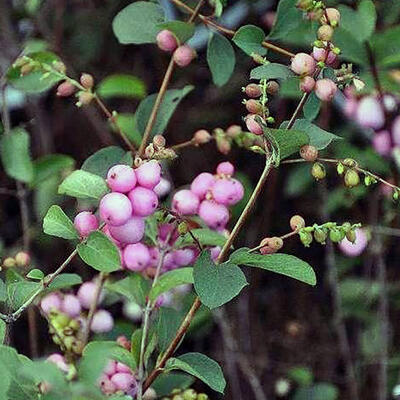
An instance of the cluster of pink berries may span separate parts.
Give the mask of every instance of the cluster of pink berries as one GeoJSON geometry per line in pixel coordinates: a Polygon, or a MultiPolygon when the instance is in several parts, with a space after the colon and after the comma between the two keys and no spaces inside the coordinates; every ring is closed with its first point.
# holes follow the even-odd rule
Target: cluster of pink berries
{"type": "MultiPolygon", "coordinates": [[[[99,217],[105,224],[103,231],[117,246],[121,253],[122,267],[134,271],[141,271],[146,268],[150,260],[150,255],[146,246],[140,243],[144,236],[145,230],[145,218],[153,214],[159,205],[158,193],[165,194],[166,186],[161,180],[161,168],[158,161],[153,160],[142,163],[136,170],[126,165],[116,165],[109,170],[107,176],[107,183],[111,191],[101,199],[99,207],[99,217]]],[[[75,217],[74,224],[80,235],[84,238],[92,231],[99,227],[99,220],[93,213],[85,211],[80,213],[75,217]]]]}
{"type": "Polygon", "coordinates": [[[358,98],[353,90],[347,88],[345,92],[346,98],[344,113],[350,118],[356,120],[358,124],[365,128],[373,129],[374,133],[372,139],[372,143],[375,150],[381,155],[386,157],[391,155],[394,149],[400,147],[400,117],[398,114],[398,101],[393,95],[384,95],[382,99],[377,95],[369,95],[358,98]],[[388,124],[386,119],[392,121],[388,124]]]}
{"type": "MultiPolygon", "coordinates": [[[[43,297],[40,303],[41,310],[47,315],[54,313],[62,313],[69,317],[69,318],[78,320],[82,326],[87,325],[87,321],[84,310],[89,310],[92,304],[95,300],[97,289],[97,284],[93,280],[82,284],[75,295],[71,293],[67,294],[64,294],[60,292],[53,292],[43,297]]],[[[114,325],[114,321],[111,313],[103,309],[98,309],[94,314],[90,328],[94,333],[103,333],[111,331],[114,325]]],[[[99,303],[103,300],[104,294],[100,293],[99,303]]]]}
{"type": "Polygon", "coordinates": [[[180,45],[178,40],[174,33],[168,30],[163,30],[158,33],[156,40],[159,48],[163,51],[173,53],[173,59],[176,64],[180,67],[187,67],[196,56],[195,50],[188,45],[184,44],[180,45]]]}
{"type": "Polygon", "coordinates": [[[242,184],[236,179],[232,178],[235,171],[234,166],[229,162],[222,162],[217,167],[215,175],[205,172],[198,175],[191,184],[190,189],[184,189],[175,193],[172,202],[172,209],[180,215],[198,215],[207,226],[211,229],[221,232],[225,230],[230,217],[228,207],[236,204],[243,198],[244,192],[242,184]]]}

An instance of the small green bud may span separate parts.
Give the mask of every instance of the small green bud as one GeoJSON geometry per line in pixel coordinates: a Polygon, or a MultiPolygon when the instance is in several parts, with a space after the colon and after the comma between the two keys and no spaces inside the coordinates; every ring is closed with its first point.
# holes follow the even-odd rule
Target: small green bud
{"type": "Polygon", "coordinates": [[[196,400],[197,396],[197,394],[195,390],[191,389],[188,389],[183,392],[183,396],[184,400],[196,400]]]}
{"type": "Polygon", "coordinates": [[[325,47],[325,43],[321,40],[317,40],[315,41],[314,41],[313,45],[316,47],[320,48],[324,48],[325,47]]]}
{"type": "Polygon", "coordinates": [[[311,232],[306,232],[308,231],[301,230],[299,233],[300,240],[305,247],[309,247],[313,240],[313,236],[311,232]]]}
{"type": "Polygon", "coordinates": [[[345,169],[344,165],[343,164],[339,162],[337,165],[337,171],[339,175],[342,175],[344,173],[345,169]]]}
{"type": "Polygon", "coordinates": [[[352,228],[351,224],[349,223],[351,222],[346,222],[342,224],[342,229],[343,229],[345,233],[349,232],[352,228]]]}
{"type": "Polygon", "coordinates": [[[393,194],[392,196],[393,200],[397,201],[399,198],[399,192],[398,190],[394,190],[393,194]]]}
{"type": "Polygon", "coordinates": [[[184,220],[183,222],[179,223],[178,228],[178,232],[181,236],[185,235],[188,231],[188,227],[186,222],[184,220]]]}
{"type": "Polygon", "coordinates": [[[316,241],[317,242],[321,244],[326,244],[327,234],[327,230],[319,227],[315,229],[314,234],[314,238],[316,241]]]}
{"type": "Polygon", "coordinates": [[[356,240],[356,234],[355,230],[352,229],[347,232],[346,231],[346,236],[347,240],[348,240],[352,243],[354,243],[356,240]]]}
{"type": "Polygon", "coordinates": [[[358,164],[356,160],[349,158],[347,158],[342,161],[343,165],[348,166],[346,167],[353,168],[358,167],[358,164]]]}
{"type": "Polygon", "coordinates": [[[341,49],[337,47],[333,47],[335,48],[331,49],[332,52],[337,55],[340,55],[341,51],[341,49]]]}
{"type": "Polygon", "coordinates": [[[325,178],[326,176],[326,171],[324,165],[318,162],[317,162],[313,164],[311,171],[312,176],[313,176],[317,181],[325,178]]]}
{"type": "Polygon", "coordinates": [[[197,400],[209,400],[209,398],[207,394],[201,393],[197,395],[197,400]]]}
{"type": "Polygon", "coordinates": [[[356,170],[350,169],[346,171],[344,178],[344,182],[347,187],[351,188],[356,186],[360,183],[360,179],[359,175],[356,170]]]}
{"type": "Polygon", "coordinates": [[[325,67],[325,62],[321,61],[320,60],[317,64],[317,66],[321,69],[325,67]]]}
{"type": "Polygon", "coordinates": [[[55,327],[60,327],[62,328],[67,327],[70,321],[70,317],[67,315],[62,313],[58,313],[60,314],[56,315],[52,321],[52,322],[55,327]]]}
{"type": "Polygon", "coordinates": [[[345,235],[344,231],[338,228],[332,228],[330,231],[329,236],[332,242],[337,243],[343,240],[345,236],[345,235]]]}

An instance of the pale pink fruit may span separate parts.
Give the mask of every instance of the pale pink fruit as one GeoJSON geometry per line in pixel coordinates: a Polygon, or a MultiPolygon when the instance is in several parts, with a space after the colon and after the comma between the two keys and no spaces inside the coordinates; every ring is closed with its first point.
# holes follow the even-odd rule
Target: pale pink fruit
{"type": "Polygon", "coordinates": [[[219,174],[228,176],[232,176],[234,174],[235,170],[235,169],[232,163],[228,162],[223,162],[219,164],[218,165],[216,170],[217,174],[219,174]]]}
{"type": "Polygon", "coordinates": [[[172,209],[178,213],[182,215],[192,215],[197,213],[199,205],[199,199],[196,194],[189,190],[185,189],[177,192],[174,194],[172,202],[172,209]]]}
{"type": "Polygon", "coordinates": [[[111,382],[115,385],[117,389],[123,391],[123,392],[127,392],[132,389],[132,387],[136,386],[136,381],[132,374],[130,373],[115,373],[111,378],[111,382]]]}
{"type": "Polygon", "coordinates": [[[77,214],[74,220],[74,225],[78,232],[81,237],[86,237],[93,231],[97,230],[99,226],[99,223],[96,216],[91,212],[87,211],[84,211],[77,214]]]}
{"type": "Polygon", "coordinates": [[[360,229],[356,229],[356,239],[354,243],[352,243],[345,237],[338,245],[340,249],[346,256],[351,257],[356,257],[362,254],[366,247],[368,243],[368,239],[367,235],[364,230],[359,228],[360,229]]]}
{"type": "Polygon", "coordinates": [[[114,192],[126,193],[130,191],[136,186],[137,180],[136,175],[134,169],[127,165],[116,165],[109,169],[107,176],[107,183],[111,190],[114,192]]]}
{"type": "Polygon", "coordinates": [[[117,362],[116,367],[116,371],[118,372],[127,373],[131,373],[131,370],[127,365],[120,362],[117,362]]]}
{"type": "Polygon", "coordinates": [[[64,356],[58,353],[54,353],[47,357],[46,361],[53,363],[63,372],[66,373],[69,371],[69,366],[66,361],[64,356]]]}
{"type": "Polygon", "coordinates": [[[92,331],[96,333],[104,333],[108,332],[112,330],[114,325],[114,321],[112,316],[108,311],[99,309],[94,315],[90,328],[91,330],[92,331]]]}
{"type": "Polygon", "coordinates": [[[385,120],[384,112],[380,103],[375,97],[371,96],[366,96],[360,100],[357,111],[356,116],[358,122],[361,126],[371,128],[377,130],[381,128],[384,124],[385,120]]]}
{"type": "MultiPolygon", "coordinates": [[[[97,285],[95,282],[91,281],[90,282],[86,282],[81,285],[77,293],[77,296],[83,308],[90,309],[91,306],[96,300],[97,285]]],[[[102,303],[101,302],[104,297],[104,293],[102,292],[101,291],[99,298],[98,303],[102,303]]]]}
{"type": "Polygon", "coordinates": [[[323,101],[331,101],[335,95],[337,91],[337,86],[332,80],[328,79],[319,79],[321,80],[317,80],[315,87],[315,93],[318,98],[323,101]]]}
{"type": "Polygon", "coordinates": [[[156,194],[153,190],[142,187],[138,187],[129,192],[128,196],[131,202],[132,206],[133,214],[137,216],[145,217],[150,215],[154,213],[158,206],[158,198],[156,194]]]}
{"type": "Polygon", "coordinates": [[[79,316],[81,312],[81,304],[79,300],[76,296],[71,294],[68,294],[64,296],[64,297],[61,304],[61,311],[69,316],[69,317],[74,318],[79,316]]]}
{"type": "Polygon", "coordinates": [[[185,67],[189,65],[195,57],[196,53],[193,48],[186,44],[185,44],[181,46],[180,46],[175,50],[173,54],[173,58],[176,64],[180,67],[185,67]]]}
{"type": "Polygon", "coordinates": [[[144,244],[140,243],[132,244],[125,247],[123,252],[123,256],[126,268],[133,271],[141,271],[145,269],[148,265],[150,261],[150,254],[148,248],[144,244]]]}
{"type": "Polygon", "coordinates": [[[168,195],[171,190],[171,182],[164,178],[161,178],[160,182],[155,186],[153,190],[157,195],[160,198],[165,196],[168,195]]]}
{"type": "Polygon", "coordinates": [[[217,203],[225,205],[234,205],[243,198],[244,191],[243,187],[241,183],[235,179],[218,179],[213,186],[211,191],[213,198],[217,203]]]}
{"type": "Polygon", "coordinates": [[[392,133],[393,141],[396,146],[400,146],[400,116],[397,116],[394,120],[392,126],[392,133]]]}
{"type": "Polygon", "coordinates": [[[179,267],[187,266],[192,264],[195,260],[196,256],[195,251],[191,248],[187,247],[189,248],[185,248],[176,250],[172,253],[173,255],[173,259],[176,265],[179,267]]]}
{"type": "Polygon", "coordinates": [[[224,229],[227,224],[229,220],[229,211],[224,205],[216,203],[215,201],[204,200],[200,205],[199,210],[199,215],[208,227],[212,229],[218,229],[216,230],[224,229]]]}
{"type": "Polygon", "coordinates": [[[308,54],[304,53],[298,53],[293,58],[291,62],[291,67],[292,71],[299,75],[312,75],[314,72],[316,67],[316,63],[313,57],[308,54]]]}
{"type": "Polygon", "coordinates": [[[389,156],[391,152],[391,140],[390,133],[387,131],[381,131],[374,134],[372,140],[372,144],[377,153],[378,153],[383,156],[389,156]]]}
{"type": "Polygon", "coordinates": [[[245,117],[245,121],[247,129],[254,134],[258,135],[262,135],[263,134],[263,130],[262,125],[257,121],[262,121],[264,120],[260,117],[254,114],[249,114],[245,117]]]}
{"type": "Polygon", "coordinates": [[[315,82],[314,78],[313,78],[309,76],[304,76],[300,81],[300,90],[306,93],[309,93],[313,91],[315,87],[316,82],[315,82]]]}
{"type": "Polygon", "coordinates": [[[215,181],[215,179],[213,175],[209,173],[205,172],[204,172],[202,173],[201,173],[193,180],[190,188],[191,192],[195,194],[201,200],[205,198],[207,193],[211,188],[215,181]]]}
{"type": "Polygon", "coordinates": [[[125,224],[132,215],[132,206],[130,201],[128,197],[120,193],[114,192],[105,195],[101,200],[99,207],[100,211],[100,215],[103,221],[112,226],[119,226],[125,224]]]}
{"type": "Polygon", "coordinates": [[[45,314],[48,314],[52,311],[57,311],[61,309],[61,305],[62,301],[61,297],[59,293],[55,293],[53,292],[43,297],[40,303],[40,306],[42,310],[45,314]]]}
{"type": "Polygon", "coordinates": [[[125,244],[132,244],[137,243],[141,241],[144,235],[145,229],[145,222],[143,218],[136,216],[131,216],[125,224],[118,226],[109,226],[109,232],[111,236],[119,242],[125,244]]]}
{"type": "Polygon", "coordinates": [[[161,167],[158,161],[154,160],[146,162],[139,166],[135,171],[137,179],[137,182],[139,185],[149,189],[153,189],[153,188],[160,183],[161,177],[161,167]]]}
{"type": "Polygon", "coordinates": [[[175,50],[178,46],[178,44],[177,40],[175,36],[171,31],[167,30],[161,30],[157,35],[156,39],[158,47],[162,50],[167,52],[171,52],[175,50]]]}
{"type": "Polygon", "coordinates": [[[117,372],[116,368],[117,364],[117,362],[113,360],[109,360],[107,363],[105,368],[103,372],[107,375],[111,375],[111,376],[117,372]]]}

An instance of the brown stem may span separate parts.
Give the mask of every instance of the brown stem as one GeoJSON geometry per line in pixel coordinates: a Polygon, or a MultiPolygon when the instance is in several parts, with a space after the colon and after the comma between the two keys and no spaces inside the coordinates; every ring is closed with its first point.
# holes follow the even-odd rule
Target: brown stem
{"type": "Polygon", "coordinates": [[[310,95],[310,93],[304,93],[299,103],[288,124],[287,129],[291,129],[293,126],[297,117],[303,108],[307,100],[310,95]]]}
{"type": "Polygon", "coordinates": [[[109,119],[116,129],[118,133],[124,142],[132,152],[135,152],[135,148],[124,132],[122,131],[118,125],[115,117],[102,100],[95,94],[94,99],[97,104],[102,111],[108,119],[109,119]]]}
{"type": "Polygon", "coordinates": [[[193,140],[195,139],[190,139],[190,140],[174,145],[170,147],[172,150],[176,151],[186,147],[192,146],[196,144],[197,143],[193,140]]]}
{"type": "MultiPolygon", "coordinates": [[[[232,37],[235,35],[236,31],[227,28],[222,26],[211,20],[207,17],[201,14],[198,14],[198,18],[206,25],[212,27],[218,31],[232,37]]],[[[262,41],[262,46],[266,48],[286,56],[291,58],[295,56],[295,54],[289,51],[278,46],[272,44],[266,41],[262,41]]],[[[180,0],[169,0],[179,7],[183,9],[189,13],[193,15],[195,10],[190,7],[180,0]]]]}

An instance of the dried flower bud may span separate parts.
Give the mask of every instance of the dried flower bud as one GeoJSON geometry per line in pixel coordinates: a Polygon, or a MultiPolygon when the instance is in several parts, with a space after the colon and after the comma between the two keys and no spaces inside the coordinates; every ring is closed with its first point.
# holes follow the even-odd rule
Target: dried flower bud
{"type": "Polygon", "coordinates": [[[153,144],[155,149],[158,150],[160,149],[165,148],[166,144],[166,139],[161,135],[155,135],[153,139],[153,144]]]}
{"type": "Polygon", "coordinates": [[[208,143],[211,139],[212,137],[210,133],[206,130],[205,129],[201,129],[201,130],[196,131],[193,137],[195,144],[199,145],[208,143]]]}
{"type": "Polygon", "coordinates": [[[76,90],[75,86],[71,83],[68,81],[64,81],[64,82],[60,84],[57,88],[57,90],[56,95],[60,97],[67,97],[72,95],[76,90]]]}
{"type": "Polygon", "coordinates": [[[246,95],[250,98],[257,98],[261,96],[262,95],[262,91],[259,85],[254,83],[253,83],[246,85],[245,91],[246,95]]]}
{"type": "Polygon", "coordinates": [[[66,65],[61,61],[55,61],[53,64],[53,69],[62,74],[65,74],[66,72],[66,65]]]}
{"type": "Polygon", "coordinates": [[[360,183],[360,179],[359,175],[357,171],[352,169],[348,169],[345,174],[344,178],[344,182],[347,187],[351,188],[356,186],[360,183]]]}
{"type": "Polygon", "coordinates": [[[80,78],[80,82],[82,86],[86,89],[92,89],[94,85],[94,80],[93,76],[87,73],[83,73],[80,78]]]}
{"type": "Polygon", "coordinates": [[[326,171],[324,165],[318,162],[317,162],[313,164],[311,171],[312,176],[318,181],[319,180],[324,179],[326,175],[326,171]]]}
{"type": "Polygon", "coordinates": [[[150,143],[150,144],[146,146],[145,151],[144,153],[146,158],[150,159],[154,156],[155,152],[154,146],[153,143],[150,143]]]}
{"type": "Polygon", "coordinates": [[[262,104],[259,101],[252,99],[248,100],[247,100],[245,104],[247,111],[252,114],[260,114],[263,112],[263,108],[262,104]]]}
{"type": "Polygon", "coordinates": [[[295,215],[291,217],[290,222],[290,226],[293,231],[296,231],[301,229],[305,227],[305,222],[304,218],[299,215],[295,215]]]}
{"type": "Polygon", "coordinates": [[[309,145],[305,145],[301,147],[300,151],[300,155],[305,161],[314,162],[318,157],[318,150],[313,146],[309,145]]]}
{"type": "Polygon", "coordinates": [[[86,92],[80,92],[79,97],[79,101],[77,105],[80,106],[85,106],[90,104],[94,97],[92,93],[86,92]]]}
{"type": "Polygon", "coordinates": [[[225,132],[228,137],[233,138],[237,137],[242,132],[242,128],[238,125],[232,125],[227,128],[226,132],[225,132]]]}
{"type": "Polygon", "coordinates": [[[271,95],[275,95],[279,93],[280,87],[279,83],[273,80],[271,80],[267,82],[266,89],[267,93],[271,95]]]}

